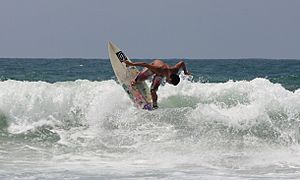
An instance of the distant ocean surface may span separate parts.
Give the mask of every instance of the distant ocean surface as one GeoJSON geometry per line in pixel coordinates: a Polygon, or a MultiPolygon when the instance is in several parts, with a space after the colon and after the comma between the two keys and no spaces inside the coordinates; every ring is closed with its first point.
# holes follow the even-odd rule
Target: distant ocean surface
{"type": "MultiPolygon", "coordinates": [[[[0,63],[0,179],[167,179],[300,179],[300,69],[300,60],[244,59],[222,59],[194,60],[184,59],[193,78],[188,78],[181,74],[182,81],[175,87],[169,84],[159,87],[158,96],[159,109],[152,111],[139,110],[135,108],[121,86],[116,83],[115,77],[108,59],[10,59],[1,58],[0,63]]],[[[177,59],[169,59],[165,62],[173,65],[177,63],[177,59]]],[[[132,60],[151,62],[147,59],[132,60]]]]}

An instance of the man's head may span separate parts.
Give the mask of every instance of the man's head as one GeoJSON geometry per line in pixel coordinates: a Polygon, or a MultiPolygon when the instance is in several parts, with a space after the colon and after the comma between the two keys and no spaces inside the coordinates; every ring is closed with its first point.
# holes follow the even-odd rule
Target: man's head
{"type": "Polygon", "coordinates": [[[170,82],[168,82],[174,85],[174,86],[178,85],[179,81],[180,83],[180,79],[179,76],[176,74],[171,74],[170,77],[170,82]]]}

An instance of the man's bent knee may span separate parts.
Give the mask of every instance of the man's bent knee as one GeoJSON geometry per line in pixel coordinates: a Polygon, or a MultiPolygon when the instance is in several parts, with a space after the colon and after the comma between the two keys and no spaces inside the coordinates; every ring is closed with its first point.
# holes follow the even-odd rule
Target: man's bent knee
{"type": "Polygon", "coordinates": [[[150,92],[152,93],[156,93],[158,89],[151,89],[150,92]]]}

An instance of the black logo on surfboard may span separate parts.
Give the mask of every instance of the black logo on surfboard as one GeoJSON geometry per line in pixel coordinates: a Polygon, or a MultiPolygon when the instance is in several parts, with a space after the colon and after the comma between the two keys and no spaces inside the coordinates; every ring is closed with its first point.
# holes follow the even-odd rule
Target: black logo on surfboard
{"type": "Polygon", "coordinates": [[[124,61],[128,60],[125,54],[121,51],[120,51],[116,53],[117,56],[120,61],[120,62],[124,62],[124,61]]]}

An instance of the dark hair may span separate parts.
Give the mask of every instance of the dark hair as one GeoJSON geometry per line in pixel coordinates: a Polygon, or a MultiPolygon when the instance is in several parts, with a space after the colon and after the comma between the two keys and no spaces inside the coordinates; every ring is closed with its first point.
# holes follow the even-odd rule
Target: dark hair
{"type": "Polygon", "coordinates": [[[170,76],[171,80],[171,84],[176,85],[174,86],[178,85],[178,84],[180,81],[180,79],[178,75],[176,74],[171,74],[170,76]]]}

